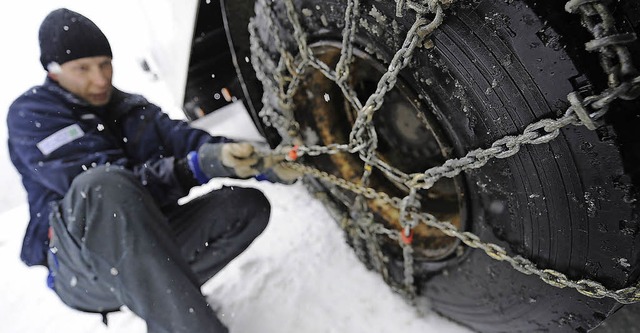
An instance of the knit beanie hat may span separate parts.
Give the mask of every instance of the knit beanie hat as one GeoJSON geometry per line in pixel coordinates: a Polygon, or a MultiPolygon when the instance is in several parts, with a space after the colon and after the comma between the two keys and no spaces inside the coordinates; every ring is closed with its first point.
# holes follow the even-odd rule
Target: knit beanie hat
{"type": "Polygon", "coordinates": [[[112,53],[109,42],[103,33],[91,20],[80,14],[65,8],[60,8],[49,13],[42,23],[39,30],[39,41],[41,53],[40,60],[43,67],[47,70],[49,65],[54,62],[60,65],[66,62],[84,57],[105,56],[112,57],[112,53]]]}

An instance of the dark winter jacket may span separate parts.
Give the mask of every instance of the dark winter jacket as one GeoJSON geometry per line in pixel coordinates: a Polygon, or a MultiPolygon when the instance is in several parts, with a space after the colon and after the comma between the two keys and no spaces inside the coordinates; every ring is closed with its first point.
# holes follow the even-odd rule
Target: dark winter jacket
{"type": "Polygon", "coordinates": [[[176,161],[181,160],[190,152],[206,142],[217,142],[225,139],[211,136],[206,132],[192,128],[186,122],[173,120],[141,96],[125,93],[114,89],[111,101],[104,107],[91,106],[65,90],[54,81],[47,79],[43,85],[32,88],[18,98],[10,107],[7,120],[9,133],[9,151],[12,161],[21,175],[23,184],[27,192],[30,209],[30,221],[24,238],[21,259],[28,265],[46,265],[46,254],[48,247],[48,236],[50,203],[62,199],[75,176],[92,167],[107,164],[123,166],[133,171],[162,208],[174,204],[176,200],[186,194],[189,187],[175,171],[181,169],[176,161]]]}

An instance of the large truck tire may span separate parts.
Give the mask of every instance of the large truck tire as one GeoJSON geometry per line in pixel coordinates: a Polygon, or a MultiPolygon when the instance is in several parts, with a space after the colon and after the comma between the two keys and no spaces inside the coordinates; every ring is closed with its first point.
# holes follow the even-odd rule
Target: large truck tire
{"type": "MultiPolygon", "coordinates": [[[[576,90],[594,94],[606,88],[606,80],[596,54],[583,49],[590,36],[580,22],[580,16],[565,12],[563,1],[456,1],[447,9],[444,23],[417,50],[373,120],[379,136],[379,155],[404,172],[418,172],[478,148],[486,148],[501,137],[521,133],[531,123],[541,119],[561,117],[568,108],[567,95],[576,90]]],[[[477,235],[482,241],[502,245],[511,256],[519,255],[532,261],[539,267],[560,271],[572,279],[593,279],[614,290],[635,284],[640,272],[640,225],[637,195],[639,152],[638,101],[616,101],[607,114],[604,126],[592,131],[582,126],[565,126],[556,139],[548,143],[524,146],[511,158],[494,159],[482,168],[469,170],[435,188],[443,200],[435,199],[422,208],[459,219],[456,226],[477,235]]],[[[484,332],[586,332],[594,328],[623,305],[609,298],[593,299],[568,288],[559,289],[540,280],[537,276],[524,274],[478,250],[470,249],[455,241],[433,246],[429,241],[439,242],[440,236],[427,235],[427,241],[414,243],[417,253],[414,264],[419,297],[426,298],[431,309],[474,330],[484,332]]],[[[362,1],[360,6],[351,83],[363,101],[374,91],[377,80],[388,66],[415,18],[408,10],[402,17],[396,16],[396,1],[362,1]]],[[[319,71],[308,69],[300,91],[294,97],[293,117],[301,124],[300,134],[306,144],[346,143],[354,118],[338,88],[320,77],[319,71]]],[[[340,0],[293,0],[308,45],[322,61],[333,67],[339,56],[347,2],[340,0]]],[[[298,44],[283,1],[257,1],[255,22],[263,48],[276,64],[281,54],[273,35],[276,30],[287,51],[298,57],[298,44]]],[[[361,171],[352,157],[319,156],[303,161],[352,181],[361,171]]],[[[611,4],[622,29],[635,30],[640,19],[635,1],[622,1],[611,4]]],[[[325,182],[315,182],[337,209],[348,215],[354,198],[348,193],[325,182]]],[[[381,248],[390,259],[387,264],[392,280],[402,280],[402,252],[395,246],[382,242],[381,248]]],[[[378,175],[381,190],[394,187],[378,175]]],[[[383,223],[388,216],[378,212],[375,217],[383,223]]],[[[637,42],[629,45],[631,52],[638,48],[637,42]]]]}

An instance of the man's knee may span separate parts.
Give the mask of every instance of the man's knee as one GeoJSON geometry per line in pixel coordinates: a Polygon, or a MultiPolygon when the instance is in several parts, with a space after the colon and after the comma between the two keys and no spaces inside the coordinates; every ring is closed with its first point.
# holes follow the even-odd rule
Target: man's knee
{"type": "Polygon", "coordinates": [[[100,166],[86,171],[76,177],[67,193],[61,202],[60,210],[67,227],[86,237],[85,233],[90,229],[94,231],[100,230],[101,233],[110,233],[115,231],[114,226],[124,226],[135,220],[139,224],[143,216],[149,215],[152,208],[155,204],[150,196],[131,172],[121,167],[115,166],[100,166]],[[111,223],[101,223],[100,221],[111,221],[116,219],[121,222],[117,224],[111,223]]]}
{"type": "Polygon", "coordinates": [[[123,167],[117,166],[100,166],[88,170],[75,177],[72,183],[69,191],[75,196],[80,195],[84,200],[89,195],[97,195],[101,198],[108,198],[111,200],[119,198],[125,201],[132,200],[131,195],[139,196],[139,191],[142,187],[132,173],[123,167]]]}
{"type": "Polygon", "coordinates": [[[61,211],[68,230],[72,233],[76,239],[81,240],[89,251],[102,257],[115,260],[138,245],[132,244],[157,244],[160,240],[169,242],[166,219],[149,193],[142,185],[132,172],[121,167],[101,166],[87,171],[76,177],[70,190],[62,201],[61,211]]]}

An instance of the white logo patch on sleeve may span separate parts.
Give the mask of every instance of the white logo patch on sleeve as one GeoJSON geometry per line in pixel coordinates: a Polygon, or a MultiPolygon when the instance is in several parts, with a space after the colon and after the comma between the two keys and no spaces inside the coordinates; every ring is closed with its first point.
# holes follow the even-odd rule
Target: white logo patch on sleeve
{"type": "Polygon", "coordinates": [[[42,155],[47,155],[66,144],[84,136],[84,133],[78,124],[73,124],[62,129],[54,133],[38,143],[37,144],[38,149],[44,154],[42,155]]]}

